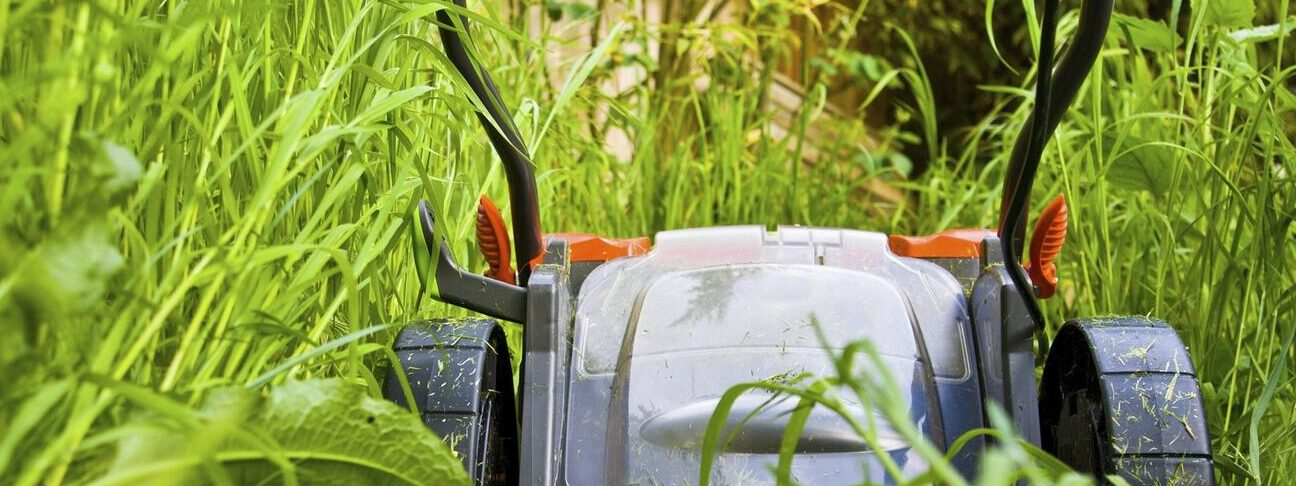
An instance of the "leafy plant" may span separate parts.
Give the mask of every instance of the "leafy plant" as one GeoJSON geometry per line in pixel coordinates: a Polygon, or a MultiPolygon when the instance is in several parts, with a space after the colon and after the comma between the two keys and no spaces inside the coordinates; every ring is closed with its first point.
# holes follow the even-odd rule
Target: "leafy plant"
{"type": "Polygon", "coordinates": [[[239,387],[214,390],[197,412],[144,390],[122,390],[129,385],[103,383],[152,411],[105,435],[117,437],[118,453],[106,475],[95,484],[185,484],[194,480],[193,473],[200,466],[215,477],[241,484],[280,482],[287,484],[469,484],[469,479],[458,461],[428,460],[453,456],[447,445],[427,432],[422,420],[390,402],[368,396],[362,386],[335,379],[290,381],[271,390],[267,396],[239,387]]]}

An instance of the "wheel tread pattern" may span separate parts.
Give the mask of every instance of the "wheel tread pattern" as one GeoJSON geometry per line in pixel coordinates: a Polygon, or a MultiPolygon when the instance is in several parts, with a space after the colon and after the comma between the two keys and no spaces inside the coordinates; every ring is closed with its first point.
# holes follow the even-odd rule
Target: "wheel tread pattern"
{"type": "Polygon", "coordinates": [[[1045,449],[1087,473],[1119,475],[1132,485],[1214,485],[1210,440],[1196,374],[1185,348],[1174,330],[1162,321],[1139,317],[1115,317],[1068,321],[1056,337],[1046,365],[1041,390],[1041,421],[1045,449]],[[1092,437],[1074,437],[1078,420],[1091,422],[1092,437]],[[1088,412],[1076,411],[1076,406],[1087,407],[1088,412]]]}

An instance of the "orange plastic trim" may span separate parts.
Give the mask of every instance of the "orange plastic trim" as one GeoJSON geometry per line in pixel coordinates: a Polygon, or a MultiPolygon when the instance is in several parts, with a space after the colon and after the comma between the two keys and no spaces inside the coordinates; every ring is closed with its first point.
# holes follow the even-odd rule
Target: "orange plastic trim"
{"type": "Polygon", "coordinates": [[[1056,273],[1055,259],[1065,243],[1068,214],[1066,202],[1062,195],[1058,195],[1043,210],[1032,233],[1029,256],[1030,261],[1025,268],[1033,283],[1038,289],[1037,295],[1041,298],[1049,298],[1056,292],[1058,279],[1056,273]]]}
{"type": "Polygon", "coordinates": [[[915,236],[893,235],[889,236],[889,245],[892,252],[901,256],[920,258],[979,258],[981,242],[988,236],[993,235],[992,231],[985,229],[954,229],[927,236],[915,236]]]}
{"type": "MultiPolygon", "coordinates": [[[[479,201],[476,223],[476,230],[479,249],[490,267],[485,275],[497,280],[512,284],[516,283],[514,271],[509,264],[510,248],[509,237],[501,213],[488,196],[483,195],[479,201]]],[[[569,259],[573,262],[605,261],[617,258],[645,254],[651,249],[651,243],[649,237],[640,237],[625,239],[611,239],[585,233],[555,233],[544,235],[545,244],[552,237],[568,242],[569,259]]],[[[528,262],[531,269],[543,262],[543,253],[528,262]]]]}
{"type": "MultiPolygon", "coordinates": [[[[553,233],[545,235],[546,242],[550,239],[559,239],[568,242],[569,260],[574,262],[606,261],[616,258],[646,254],[652,246],[649,237],[640,237],[624,239],[612,239],[586,233],[553,233]]],[[[541,256],[532,261],[533,267],[543,261],[541,256]]]]}
{"type": "Polygon", "coordinates": [[[485,275],[499,281],[511,284],[515,284],[515,274],[509,263],[510,253],[510,240],[502,217],[498,209],[490,198],[484,195],[480,198],[476,221],[476,231],[479,250],[487,261],[489,268],[485,275]]]}

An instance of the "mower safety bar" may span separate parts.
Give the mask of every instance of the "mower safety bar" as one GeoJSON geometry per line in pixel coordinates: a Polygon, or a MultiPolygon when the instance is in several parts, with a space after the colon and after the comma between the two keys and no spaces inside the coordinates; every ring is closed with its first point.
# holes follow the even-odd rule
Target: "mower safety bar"
{"type": "MultiPolygon", "coordinates": [[[[512,220],[513,245],[519,284],[525,286],[530,272],[530,262],[540,257],[544,251],[535,178],[530,158],[517,128],[512,121],[512,116],[486,70],[475,63],[466,48],[469,25],[464,15],[444,9],[436,14],[441,39],[447,56],[487,112],[477,115],[492,145],[502,161],[509,188],[512,220]]],[[[466,9],[464,0],[454,0],[454,4],[461,10],[466,9]]]]}
{"type": "MultiPolygon", "coordinates": [[[[497,318],[518,323],[525,322],[527,293],[524,288],[463,270],[458,264],[444,239],[437,234],[435,216],[425,201],[420,201],[417,216],[423,241],[427,250],[434,257],[425,265],[419,266],[420,278],[430,296],[444,302],[497,318]]],[[[420,250],[415,248],[416,256],[420,250]]]]}

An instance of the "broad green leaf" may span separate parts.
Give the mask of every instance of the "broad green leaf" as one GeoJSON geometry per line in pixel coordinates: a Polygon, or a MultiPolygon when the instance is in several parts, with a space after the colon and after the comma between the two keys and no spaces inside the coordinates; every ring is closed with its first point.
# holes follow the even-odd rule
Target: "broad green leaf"
{"type": "Polygon", "coordinates": [[[114,193],[131,187],[142,175],[142,165],[136,157],[126,148],[114,143],[106,141],[102,143],[103,149],[111,168],[105,186],[109,191],[114,193]]]}
{"type": "Polygon", "coordinates": [[[118,441],[118,451],[108,475],[100,480],[99,484],[185,484],[211,473],[213,464],[220,464],[219,473],[237,484],[268,484],[293,483],[320,485],[403,485],[408,484],[469,485],[466,472],[449,447],[428,430],[417,416],[389,402],[368,396],[364,388],[336,378],[288,382],[275,387],[264,397],[252,390],[231,387],[213,392],[195,416],[197,424],[163,426],[167,422],[151,417],[118,441]]]}
{"type": "Polygon", "coordinates": [[[1119,14],[1113,16],[1115,25],[1108,32],[1108,37],[1128,41],[1132,44],[1131,47],[1144,49],[1159,52],[1167,52],[1172,51],[1178,46],[1178,40],[1172,30],[1162,22],[1119,14]]]}
{"type": "Polygon", "coordinates": [[[1158,197],[1167,190],[1170,184],[1170,176],[1174,163],[1173,149],[1165,145],[1136,140],[1131,137],[1126,139],[1123,146],[1112,149],[1113,158],[1107,170],[1106,180],[1115,187],[1137,191],[1147,191],[1158,197]]]}
{"type": "Polygon", "coordinates": [[[1252,21],[1256,14],[1255,0],[1195,0],[1192,5],[1194,10],[1198,9],[1204,3],[1205,7],[1201,14],[1207,23],[1226,27],[1248,27],[1252,25],[1252,21]]]}
{"type": "Polygon", "coordinates": [[[84,310],[98,304],[110,287],[108,280],[124,266],[124,259],[112,242],[111,231],[101,221],[89,221],[78,225],[69,223],[54,238],[39,247],[20,276],[18,294],[27,309],[39,311],[45,317],[64,316],[84,310]]]}
{"type": "MultiPolygon", "coordinates": [[[[273,389],[263,403],[260,413],[253,420],[253,424],[276,441],[284,453],[294,460],[298,472],[306,482],[314,484],[468,484],[468,479],[460,461],[446,445],[427,429],[418,417],[392,403],[368,396],[363,388],[349,384],[339,379],[291,381],[273,389]]],[[[248,478],[258,477],[257,470],[270,472],[275,468],[262,460],[259,467],[250,467],[244,473],[254,473],[248,478]]]]}

